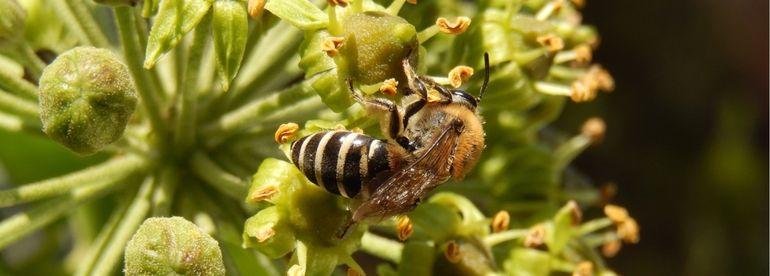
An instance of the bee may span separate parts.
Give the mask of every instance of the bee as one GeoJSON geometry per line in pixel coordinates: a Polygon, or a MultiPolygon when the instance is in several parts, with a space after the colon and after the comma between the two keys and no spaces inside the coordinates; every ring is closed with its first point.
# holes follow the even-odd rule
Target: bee
{"type": "Polygon", "coordinates": [[[484,147],[485,135],[478,109],[489,80],[489,58],[486,52],[484,56],[485,70],[484,80],[478,97],[474,97],[462,90],[444,87],[428,77],[417,75],[407,59],[403,59],[403,68],[408,81],[408,89],[404,89],[405,96],[402,107],[384,98],[365,98],[354,89],[352,81],[348,80],[348,87],[354,100],[365,107],[368,113],[379,117],[382,131],[388,137],[384,140],[353,132],[339,130],[320,132],[300,138],[291,144],[291,158],[294,165],[312,182],[329,192],[349,198],[357,199],[357,206],[353,206],[351,220],[343,231],[343,235],[349,226],[368,219],[381,219],[413,210],[430,191],[450,179],[461,180],[477,163],[484,147]],[[438,100],[434,96],[429,101],[429,93],[438,94],[438,100]]]}

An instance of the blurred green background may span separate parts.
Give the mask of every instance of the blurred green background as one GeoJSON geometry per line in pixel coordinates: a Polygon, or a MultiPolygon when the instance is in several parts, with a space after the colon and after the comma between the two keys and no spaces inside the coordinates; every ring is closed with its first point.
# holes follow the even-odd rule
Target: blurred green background
{"type": "Polygon", "coordinates": [[[622,0],[588,1],[584,11],[584,21],[597,27],[602,38],[600,47],[593,57],[612,73],[616,81],[615,93],[601,96],[593,103],[568,105],[558,124],[559,128],[577,130],[580,121],[594,114],[604,118],[609,126],[604,143],[579,156],[575,166],[599,183],[610,181],[617,183],[618,193],[615,202],[628,208],[641,225],[641,243],[625,247],[609,264],[622,275],[768,275],[768,1],[665,0],[645,1],[622,0]]]}

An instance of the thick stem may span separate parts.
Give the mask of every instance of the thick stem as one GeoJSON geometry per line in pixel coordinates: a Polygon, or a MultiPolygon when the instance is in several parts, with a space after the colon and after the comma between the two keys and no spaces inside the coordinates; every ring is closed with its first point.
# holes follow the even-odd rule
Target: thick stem
{"type": "Polygon", "coordinates": [[[204,180],[204,182],[220,192],[238,200],[243,200],[247,192],[248,187],[243,180],[227,172],[202,152],[198,152],[193,155],[190,165],[194,174],[204,180]]]}
{"type": "Polygon", "coordinates": [[[67,26],[71,29],[72,33],[80,34],[82,42],[101,48],[107,48],[110,46],[108,40],[99,27],[95,19],[89,10],[84,1],[78,0],[67,0],[63,1],[53,1],[57,7],[54,10],[58,11],[59,16],[65,20],[67,26]]]}
{"type": "Polygon", "coordinates": [[[178,153],[180,153],[191,146],[194,142],[196,122],[196,102],[197,91],[196,82],[201,62],[201,56],[206,44],[208,36],[208,32],[211,19],[211,15],[207,15],[195,29],[192,44],[190,47],[186,66],[183,79],[178,86],[180,90],[180,96],[178,108],[177,122],[175,128],[174,144],[178,153]]]}
{"type": "Polygon", "coordinates": [[[20,76],[14,76],[9,69],[3,68],[0,67],[0,87],[1,87],[15,94],[22,95],[29,98],[37,100],[38,96],[38,90],[36,86],[26,81],[20,76]]]}
{"type": "Polygon", "coordinates": [[[151,178],[146,178],[133,201],[127,210],[125,215],[121,220],[110,239],[100,257],[99,261],[93,269],[92,275],[108,275],[112,274],[116,266],[120,261],[123,255],[125,247],[129,240],[147,216],[151,206],[151,196],[156,181],[151,178]]]}
{"type": "Polygon", "coordinates": [[[613,223],[610,219],[605,217],[606,218],[602,218],[596,219],[583,223],[577,231],[576,236],[582,236],[613,225],[613,223]]]}
{"type": "Polygon", "coordinates": [[[32,120],[39,120],[39,112],[37,104],[13,95],[1,89],[0,90],[0,110],[32,120]]]}
{"type": "Polygon", "coordinates": [[[100,261],[102,253],[106,247],[107,243],[117,227],[122,220],[128,208],[130,201],[126,198],[113,210],[112,214],[106,223],[105,223],[94,242],[90,246],[86,254],[77,265],[77,269],[73,275],[82,276],[91,275],[94,267],[100,261]]]}
{"type": "Polygon", "coordinates": [[[17,50],[17,58],[19,62],[29,69],[33,76],[34,80],[38,80],[42,73],[46,65],[37,55],[28,43],[22,43],[17,50]]]}
{"type": "Polygon", "coordinates": [[[290,107],[296,103],[315,95],[312,84],[315,79],[311,78],[282,91],[273,93],[269,96],[252,102],[237,109],[225,114],[212,123],[205,126],[202,130],[201,135],[207,138],[208,146],[212,147],[241,130],[257,125],[263,118],[268,116],[272,113],[284,110],[295,110],[290,107]]]}
{"type": "MultiPolygon", "coordinates": [[[[123,46],[124,57],[132,76],[138,92],[141,98],[143,106],[155,133],[164,134],[167,129],[161,115],[161,104],[158,95],[158,91],[153,91],[148,72],[143,69],[143,64],[144,52],[141,48],[137,39],[136,16],[134,9],[130,7],[116,7],[114,12],[119,32],[121,42],[123,46]]],[[[162,142],[166,139],[158,139],[162,142]]]]}
{"type": "Polygon", "coordinates": [[[559,171],[560,171],[576,158],[576,157],[592,144],[591,138],[584,135],[576,135],[557,147],[554,152],[554,158],[555,162],[554,167],[559,171]]]}
{"type": "Polygon", "coordinates": [[[503,242],[509,241],[525,237],[529,234],[529,230],[525,229],[511,229],[513,230],[502,231],[504,232],[495,233],[483,238],[483,242],[486,246],[491,247],[503,242]]]}
{"type": "Polygon", "coordinates": [[[87,168],[83,170],[55,178],[48,179],[7,190],[0,191],[0,207],[4,207],[54,196],[62,194],[79,187],[86,188],[93,186],[99,186],[112,181],[123,180],[138,171],[142,170],[148,165],[147,161],[136,156],[130,155],[125,157],[114,159],[99,165],[87,168]]]}
{"type": "Polygon", "coordinates": [[[110,179],[110,181],[106,181],[93,185],[78,188],[72,191],[69,195],[52,200],[36,206],[27,211],[16,214],[0,222],[0,248],[4,248],[11,243],[25,236],[63,216],[87,201],[103,194],[107,191],[118,186],[117,184],[126,183],[121,179],[110,179]]]}
{"type": "Polygon", "coordinates": [[[152,217],[167,216],[171,213],[171,207],[174,197],[175,192],[178,186],[180,178],[178,171],[173,167],[167,167],[161,170],[158,183],[153,193],[152,202],[152,217]]]}
{"type": "Polygon", "coordinates": [[[46,136],[41,131],[42,127],[40,124],[39,120],[36,122],[29,122],[29,121],[14,115],[7,114],[0,111],[0,129],[2,129],[11,132],[24,132],[36,135],[46,136]]]}
{"type": "Polygon", "coordinates": [[[243,62],[244,65],[241,71],[233,82],[236,89],[232,89],[229,93],[223,95],[223,106],[228,106],[239,103],[246,97],[250,95],[266,82],[282,75],[282,65],[297,52],[292,49],[296,49],[301,41],[302,33],[291,25],[285,22],[280,22],[269,30],[260,40],[250,53],[247,60],[243,62]]]}
{"type": "Polygon", "coordinates": [[[361,240],[361,249],[368,253],[393,262],[398,264],[400,261],[404,245],[402,243],[376,235],[369,232],[365,232],[361,240]]]}

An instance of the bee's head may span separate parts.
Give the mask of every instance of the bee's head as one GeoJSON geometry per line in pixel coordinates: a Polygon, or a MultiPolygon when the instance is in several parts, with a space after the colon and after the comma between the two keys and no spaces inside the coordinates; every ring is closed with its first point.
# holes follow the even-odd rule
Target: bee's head
{"type": "Polygon", "coordinates": [[[453,103],[460,104],[465,106],[471,110],[475,110],[477,108],[478,104],[478,99],[469,94],[463,90],[458,89],[456,90],[452,90],[451,93],[452,98],[451,102],[453,103]]]}

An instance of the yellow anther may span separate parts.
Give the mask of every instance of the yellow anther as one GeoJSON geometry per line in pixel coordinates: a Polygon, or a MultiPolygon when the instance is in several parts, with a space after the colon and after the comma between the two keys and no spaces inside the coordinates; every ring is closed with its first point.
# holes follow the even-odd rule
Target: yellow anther
{"type": "Polygon", "coordinates": [[[547,48],[549,52],[556,52],[562,50],[564,47],[564,43],[561,37],[551,34],[547,34],[539,36],[536,39],[538,43],[547,48]]]}
{"type": "Polygon", "coordinates": [[[592,50],[589,45],[582,44],[577,46],[572,50],[575,52],[575,61],[579,63],[580,64],[587,64],[591,62],[592,58],[592,50]]]}
{"type": "Polygon", "coordinates": [[[604,212],[606,216],[616,224],[620,224],[627,220],[630,217],[626,209],[622,207],[615,205],[609,204],[604,207],[604,212]]]}
{"type": "Polygon", "coordinates": [[[441,93],[434,89],[432,89],[428,91],[427,96],[427,101],[428,103],[432,103],[441,102],[442,98],[440,94],[441,93]]]}
{"type": "Polygon", "coordinates": [[[452,240],[451,240],[446,243],[446,247],[444,253],[445,256],[448,261],[452,263],[456,263],[460,261],[462,259],[462,255],[461,248],[459,244],[452,240]]]}
{"type": "Polygon", "coordinates": [[[603,140],[606,128],[605,122],[600,118],[596,117],[592,117],[585,122],[582,127],[581,132],[583,136],[589,137],[594,144],[599,143],[603,140]]]}
{"type": "Polygon", "coordinates": [[[275,223],[269,223],[265,225],[256,233],[255,237],[256,237],[258,242],[263,242],[271,238],[275,235],[274,224],[275,223]]]}
{"type": "Polygon", "coordinates": [[[322,45],[322,49],[328,56],[333,57],[337,55],[339,47],[341,47],[344,41],[344,38],[340,37],[328,37],[323,41],[322,45]]]}
{"type": "Polygon", "coordinates": [[[346,127],[342,124],[336,124],[333,129],[338,131],[342,131],[346,130],[346,127]]]}
{"type": "Polygon", "coordinates": [[[592,262],[584,261],[578,264],[573,272],[572,276],[593,276],[593,266],[592,262]]]}
{"type": "Polygon", "coordinates": [[[510,215],[507,211],[503,210],[494,215],[491,225],[493,233],[498,233],[507,230],[510,222],[510,215]]]}
{"type": "Polygon", "coordinates": [[[384,94],[392,96],[396,94],[397,93],[397,89],[398,83],[394,78],[390,78],[390,79],[385,80],[379,88],[379,91],[384,94]]]}
{"type": "Polygon", "coordinates": [[[252,17],[256,17],[260,15],[264,9],[267,0],[249,0],[247,6],[248,14],[252,17]]]}
{"type": "Polygon", "coordinates": [[[299,126],[295,123],[284,123],[286,124],[281,124],[276,131],[274,137],[275,141],[280,144],[286,143],[288,141],[295,135],[299,128],[299,126]]]}
{"type": "Polygon", "coordinates": [[[440,17],[436,20],[436,24],[441,32],[451,34],[456,34],[463,33],[469,26],[471,22],[471,19],[467,17],[461,16],[456,18],[455,22],[449,22],[445,17],[440,17]]]}
{"type": "Polygon", "coordinates": [[[268,186],[261,187],[250,194],[248,198],[249,198],[249,202],[254,203],[269,199],[273,196],[279,192],[279,188],[273,185],[270,185],[268,186]]]}
{"type": "Polygon", "coordinates": [[[570,92],[570,96],[573,101],[578,102],[583,102],[590,101],[594,99],[596,95],[595,91],[590,89],[589,84],[583,81],[578,80],[572,83],[570,92]]]}
{"type": "Polygon", "coordinates": [[[406,0],[407,3],[412,4],[417,4],[417,0],[406,0]]]}
{"type": "Polygon", "coordinates": [[[613,240],[603,244],[601,249],[602,253],[602,255],[608,258],[615,256],[620,250],[622,246],[620,240],[613,240]]]}
{"type": "Polygon", "coordinates": [[[348,5],[348,1],[346,0],[327,0],[327,3],[331,6],[338,6],[345,7],[348,5]]]}
{"type": "Polygon", "coordinates": [[[610,92],[615,89],[614,88],[615,85],[614,80],[610,73],[606,70],[600,67],[599,67],[594,77],[598,85],[598,89],[599,89],[606,92],[610,92]]]}
{"type": "Polygon", "coordinates": [[[542,245],[544,242],[546,228],[541,224],[537,224],[530,229],[528,234],[524,241],[524,246],[532,248],[535,247],[542,245]]]}
{"type": "Polygon", "coordinates": [[[635,219],[628,217],[625,221],[617,226],[617,233],[620,238],[624,241],[628,243],[634,243],[634,244],[639,242],[639,227],[635,219]]]}
{"type": "Polygon", "coordinates": [[[449,73],[448,76],[450,84],[455,88],[459,88],[462,84],[462,82],[468,79],[472,76],[474,72],[473,68],[463,65],[454,67],[449,73]]]}
{"type": "Polygon", "coordinates": [[[404,241],[410,237],[413,232],[413,225],[411,221],[408,216],[402,216],[399,220],[397,224],[397,235],[399,240],[404,241]]]}
{"type": "Polygon", "coordinates": [[[358,127],[355,127],[350,130],[350,131],[355,133],[362,134],[363,134],[363,130],[362,129],[358,127]]]}

